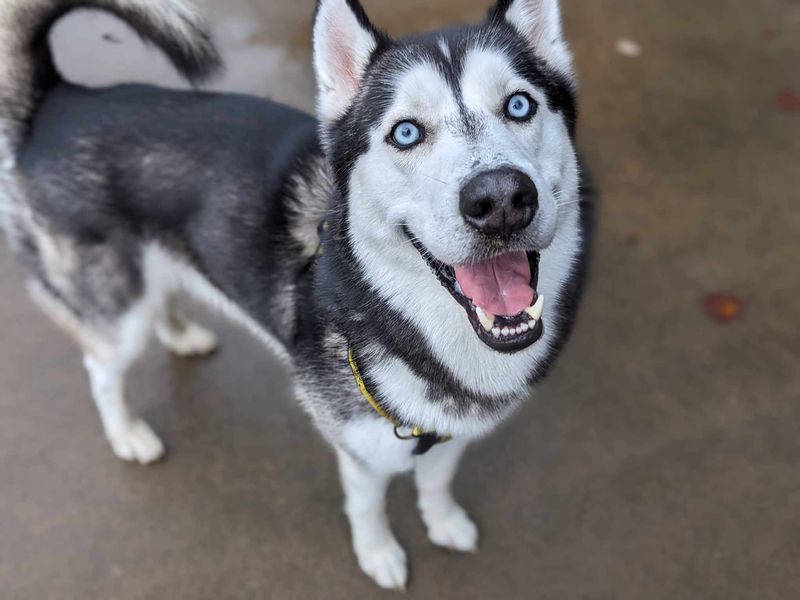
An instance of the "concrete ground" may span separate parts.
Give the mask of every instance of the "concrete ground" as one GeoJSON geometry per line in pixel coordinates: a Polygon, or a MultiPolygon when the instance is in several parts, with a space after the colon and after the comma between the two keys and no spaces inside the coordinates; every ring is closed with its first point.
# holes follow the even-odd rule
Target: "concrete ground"
{"type": "MultiPolygon", "coordinates": [[[[800,173],[800,4],[795,0],[565,1],[565,21],[582,81],[580,144],[595,169],[603,195],[592,282],[572,343],[541,392],[499,434],[473,447],[457,480],[457,492],[483,530],[480,554],[459,557],[430,547],[416,514],[410,481],[400,480],[391,492],[390,513],[411,560],[410,598],[665,599],[787,599],[800,597],[800,173]],[[710,317],[703,299],[716,292],[733,292],[744,304],[740,317],[724,324],[710,317]],[[624,56],[615,47],[621,37],[640,44],[640,56],[624,56]]],[[[206,362],[178,361],[155,347],[130,379],[132,400],[169,443],[169,460],[148,469],[122,464],[107,449],[75,348],[33,309],[23,293],[21,274],[3,248],[0,261],[0,599],[80,599],[361,598],[381,595],[358,570],[350,551],[333,457],[290,397],[288,384],[274,360],[244,334],[219,322],[223,351],[206,362]]],[[[220,87],[263,93],[308,108],[313,105],[307,41],[312,2],[206,1],[233,68],[220,87]]],[[[81,80],[148,78],[175,82],[154,54],[142,54],[113,23],[80,16],[61,28],[56,40],[66,72],[81,80]]],[[[378,22],[395,33],[479,16],[484,0],[367,0],[378,22]]]]}

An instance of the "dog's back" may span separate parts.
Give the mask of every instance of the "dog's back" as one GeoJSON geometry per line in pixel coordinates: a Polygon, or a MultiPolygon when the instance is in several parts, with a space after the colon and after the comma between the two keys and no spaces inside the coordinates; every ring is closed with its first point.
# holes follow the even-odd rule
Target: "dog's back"
{"type": "MultiPolygon", "coordinates": [[[[291,182],[287,180],[302,158],[318,152],[317,123],[311,116],[282,105],[248,96],[173,91],[150,86],[128,85],[93,91],[64,83],[47,94],[20,149],[19,166],[27,182],[30,207],[60,233],[87,242],[103,240],[115,232],[168,244],[179,243],[205,273],[216,272],[214,261],[233,263],[246,259],[236,251],[249,247],[247,261],[262,263],[266,272],[271,272],[277,250],[262,243],[253,245],[250,235],[278,242],[287,229],[285,206],[281,203],[291,182]],[[265,251],[262,257],[251,256],[254,246],[265,251]],[[204,225],[213,222],[212,230],[204,225]]],[[[288,250],[280,259],[292,258],[288,250]]]]}

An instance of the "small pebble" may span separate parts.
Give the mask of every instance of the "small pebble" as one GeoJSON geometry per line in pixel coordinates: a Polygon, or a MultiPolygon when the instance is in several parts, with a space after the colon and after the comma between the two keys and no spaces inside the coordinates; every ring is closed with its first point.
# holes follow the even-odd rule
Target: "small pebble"
{"type": "Polygon", "coordinates": [[[632,40],[625,38],[621,38],[616,41],[615,46],[616,50],[620,55],[632,58],[640,56],[642,52],[642,49],[640,45],[632,40]]]}

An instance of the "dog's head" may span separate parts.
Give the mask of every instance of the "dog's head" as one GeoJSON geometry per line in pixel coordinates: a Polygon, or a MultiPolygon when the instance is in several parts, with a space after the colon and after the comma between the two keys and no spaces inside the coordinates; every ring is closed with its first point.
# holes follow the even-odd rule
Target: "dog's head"
{"type": "Polygon", "coordinates": [[[314,27],[314,60],[319,89],[318,108],[324,145],[347,210],[348,229],[356,255],[370,275],[373,285],[398,303],[415,302],[414,291],[424,278],[438,280],[455,300],[448,309],[463,307],[476,335],[492,349],[509,353],[533,345],[542,335],[543,297],[536,291],[541,259],[559,236],[566,212],[576,212],[579,178],[573,139],[574,108],[572,60],[561,30],[558,0],[499,0],[482,24],[443,30],[394,41],[373,26],[356,0],[319,0],[314,27]],[[383,282],[387,278],[407,277],[405,287],[383,282]]]}

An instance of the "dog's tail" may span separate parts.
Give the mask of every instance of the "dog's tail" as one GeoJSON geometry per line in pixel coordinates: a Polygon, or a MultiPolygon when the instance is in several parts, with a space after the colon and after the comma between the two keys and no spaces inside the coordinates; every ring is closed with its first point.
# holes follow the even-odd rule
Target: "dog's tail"
{"type": "Polygon", "coordinates": [[[126,22],[146,41],[152,43],[162,49],[182,75],[192,81],[201,80],[210,75],[220,66],[220,58],[203,23],[191,5],[183,0],[0,0],[0,161],[12,161],[40,99],[49,89],[60,81],[49,46],[48,35],[51,28],[59,18],[76,8],[96,8],[112,13],[126,22]]]}

